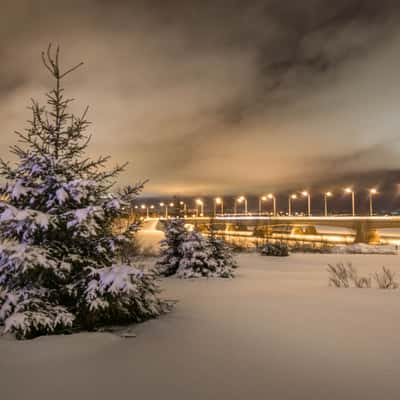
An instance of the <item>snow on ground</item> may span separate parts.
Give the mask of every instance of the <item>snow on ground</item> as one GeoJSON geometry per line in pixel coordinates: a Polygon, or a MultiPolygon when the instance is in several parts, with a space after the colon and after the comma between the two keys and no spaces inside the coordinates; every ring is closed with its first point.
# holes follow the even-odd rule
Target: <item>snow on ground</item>
{"type": "Polygon", "coordinates": [[[180,300],[174,310],[162,318],[134,326],[137,338],[125,339],[109,333],[85,333],[69,336],[45,337],[23,342],[0,338],[0,383],[2,400],[39,399],[43,400],[164,399],[217,400],[269,399],[274,400],[399,399],[398,374],[400,362],[399,331],[400,290],[386,291],[375,289],[337,289],[328,287],[327,263],[350,260],[364,276],[385,265],[400,273],[399,256],[383,255],[338,255],[294,254],[286,258],[263,257],[256,254],[241,254],[239,258],[240,267],[237,278],[231,280],[217,279],[184,280],[169,278],[162,281],[165,298],[180,300]]]}
{"type": "Polygon", "coordinates": [[[156,254],[159,250],[159,245],[160,241],[164,239],[165,236],[163,231],[157,229],[159,221],[158,219],[152,219],[144,221],[141,231],[140,229],[137,234],[137,238],[139,246],[146,252],[150,252],[156,254]]]}

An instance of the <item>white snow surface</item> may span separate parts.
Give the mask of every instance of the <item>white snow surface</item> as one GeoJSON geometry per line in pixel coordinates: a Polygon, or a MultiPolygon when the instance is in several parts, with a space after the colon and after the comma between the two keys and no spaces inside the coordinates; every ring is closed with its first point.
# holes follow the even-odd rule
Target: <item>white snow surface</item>
{"type": "Polygon", "coordinates": [[[129,398],[175,400],[259,400],[309,400],[313,399],[390,400],[399,398],[398,372],[400,367],[399,319],[400,290],[358,289],[337,289],[328,286],[327,264],[348,260],[365,276],[385,266],[400,274],[399,255],[295,254],[285,258],[263,257],[256,254],[243,254],[238,256],[239,266],[236,279],[208,279],[186,280],[167,278],[162,281],[165,298],[179,300],[174,310],[161,318],[130,327],[137,338],[125,339],[111,333],[84,333],[67,336],[51,336],[20,342],[4,337],[0,338],[0,375],[1,399],[82,400],[125,399],[129,398]]]}

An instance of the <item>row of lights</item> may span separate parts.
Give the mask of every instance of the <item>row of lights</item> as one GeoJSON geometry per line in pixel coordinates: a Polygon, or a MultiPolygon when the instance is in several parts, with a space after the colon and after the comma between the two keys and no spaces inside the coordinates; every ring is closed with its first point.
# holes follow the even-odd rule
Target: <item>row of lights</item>
{"type": "MultiPolygon", "coordinates": [[[[262,212],[262,203],[272,199],[273,211],[273,215],[277,216],[277,202],[276,197],[273,193],[259,197],[259,207],[258,211],[261,216],[262,212]]],[[[245,196],[236,197],[234,204],[234,214],[237,214],[237,205],[244,204],[244,214],[248,214],[247,198],[245,196]]],[[[218,210],[222,214],[224,214],[224,203],[221,197],[214,198],[214,215],[216,215],[218,210]]],[[[202,199],[195,199],[196,209],[196,216],[204,216],[204,203],[202,199]]],[[[352,204],[352,214],[354,217],[356,213],[355,206],[355,191],[351,188],[345,188],[344,193],[351,194],[352,204]]],[[[372,216],[374,211],[373,208],[373,196],[379,192],[374,188],[369,190],[369,201],[370,215],[372,216]]],[[[302,191],[301,195],[307,198],[307,208],[308,216],[311,216],[311,194],[307,191],[302,191]]],[[[289,195],[288,200],[288,215],[292,216],[292,201],[298,199],[298,194],[294,193],[289,195]]],[[[329,191],[324,193],[324,215],[328,216],[328,198],[332,197],[333,193],[329,191]]],[[[165,208],[165,217],[168,218],[168,214],[169,208],[173,208],[176,204],[172,203],[168,203],[160,202],[159,206],[165,208]]],[[[142,204],[140,208],[146,211],[147,217],[149,217],[150,210],[154,210],[155,206],[142,204]]],[[[187,204],[181,200],[179,205],[183,206],[183,210],[185,215],[187,214],[187,204]]],[[[137,209],[140,207],[136,205],[135,208],[137,209]]]]}

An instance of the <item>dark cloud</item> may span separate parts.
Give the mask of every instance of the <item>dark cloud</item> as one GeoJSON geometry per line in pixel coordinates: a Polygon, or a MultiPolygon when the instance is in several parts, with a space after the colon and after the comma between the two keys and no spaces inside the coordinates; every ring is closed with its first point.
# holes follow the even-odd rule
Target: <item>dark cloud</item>
{"type": "Polygon", "coordinates": [[[0,16],[0,98],[1,156],[5,155],[7,145],[13,143],[12,131],[21,128],[28,116],[25,107],[30,97],[42,97],[50,83],[40,63],[40,52],[50,41],[61,44],[66,66],[83,59],[86,66],[66,82],[68,91],[77,101],[76,107],[90,104],[94,135],[91,153],[111,153],[117,161],[130,160],[132,165],[122,178],[124,182],[142,177],[150,177],[149,193],[192,193],[282,190],[294,185],[311,187],[324,180],[333,182],[347,174],[366,174],[370,171],[397,170],[399,145],[396,137],[400,127],[397,109],[400,100],[399,83],[400,6],[398,1],[353,0],[255,1],[96,1],[14,0],[6,3],[0,16]]]}

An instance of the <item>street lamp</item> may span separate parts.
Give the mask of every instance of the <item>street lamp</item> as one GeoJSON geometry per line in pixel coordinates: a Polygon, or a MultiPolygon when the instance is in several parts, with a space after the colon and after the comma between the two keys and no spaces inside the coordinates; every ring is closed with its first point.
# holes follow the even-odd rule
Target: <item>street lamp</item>
{"type": "Polygon", "coordinates": [[[180,201],[180,205],[183,206],[184,216],[185,218],[187,214],[187,206],[185,202],[184,201],[180,201]]]}
{"type": "Polygon", "coordinates": [[[168,218],[168,205],[162,202],[158,204],[161,206],[159,207],[165,207],[165,218],[168,218]]]}
{"type": "Polygon", "coordinates": [[[214,216],[216,216],[217,212],[217,206],[220,206],[221,213],[223,216],[224,212],[224,208],[223,199],[220,197],[218,197],[214,199],[214,216]]]}
{"type": "Polygon", "coordinates": [[[237,200],[238,203],[240,203],[244,202],[245,211],[245,215],[247,215],[248,211],[247,204],[247,200],[244,196],[240,196],[237,200]]]}
{"type": "Polygon", "coordinates": [[[200,199],[196,199],[196,214],[197,218],[199,215],[198,211],[198,207],[200,207],[200,216],[203,216],[204,214],[204,204],[202,200],[200,199]]]}
{"type": "Polygon", "coordinates": [[[369,190],[369,200],[370,212],[370,216],[373,216],[373,196],[377,194],[377,189],[373,188],[369,190]]]}
{"type": "Polygon", "coordinates": [[[331,197],[332,196],[332,192],[329,191],[324,193],[324,215],[327,216],[328,216],[328,197],[331,197]]]}
{"type": "Polygon", "coordinates": [[[141,209],[145,210],[146,208],[146,217],[148,220],[149,216],[149,208],[144,204],[142,204],[141,207],[141,209]]]}
{"type": "Polygon", "coordinates": [[[292,206],[291,204],[292,200],[297,199],[297,195],[295,194],[291,194],[288,199],[288,215],[291,216],[292,214],[292,206]]]}
{"type": "Polygon", "coordinates": [[[262,213],[262,203],[263,201],[267,201],[267,196],[263,196],[259,198],[259,215],[263,214],[262,213]]]}
{"type": "Polygon", "coordinates": [[[169,202],[169,207],[173,208],[175,205],[172,201],[170,204],[169,202]]]}
{"type": "Polygon", "coordinates": [[[351,189],[353,188],[346,188],[345,191],[346,193],[351,194],[352,200],[352,215],[354,218],[355,214],[355,194],[353,190],[351,189]]]}
{"type": "Polygon", "coordinates": [[[308,215],[310,218],[311,214],[311,197],[309,192],[307,191],[303,191],[302,194],[305,197],[307,197],[307,205],[308,215]]]}
{"type": "Polygon", "coordinates": [[[276,197],[272,194],[268,194],[268,198],[273,200],[273,215],[275,216],[277,215],[276,202],[276,197]]]}

